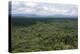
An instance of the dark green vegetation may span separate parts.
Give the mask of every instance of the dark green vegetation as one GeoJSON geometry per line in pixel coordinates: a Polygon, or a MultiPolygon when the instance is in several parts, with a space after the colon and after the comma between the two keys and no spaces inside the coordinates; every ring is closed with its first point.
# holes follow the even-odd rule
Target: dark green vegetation
{"type": "Polygon", "coordinates": [[[78,47],[78,36],[77,32],[78,34],[77,22],[77,18],[12,18],[12,27],[11,38],[11,42],[12,46],[11,44],[12,49],[11,47],[12,52],[28,52],[39,51],[43,51],[56,50],[60,50],[73,49],[77,49],[78,47]]]}

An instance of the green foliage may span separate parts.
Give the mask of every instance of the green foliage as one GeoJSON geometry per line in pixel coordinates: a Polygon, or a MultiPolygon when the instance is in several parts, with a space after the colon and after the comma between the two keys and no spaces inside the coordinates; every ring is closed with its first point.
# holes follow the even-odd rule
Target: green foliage
{"type": "Polygon", "coordinates": [[[24,26],[20,25],[16,26],[18,25],[13,25],[12,28],[12,33],[11,31],[12,35],[11,37],[12,49],[11,47],[12,52],[26,52],[37,51],[41,51],[56,50],[60,50],[65,49],[63,50],[68,49],[74,49],[78,48],[77,44],[78,46],[78,42],[77,27],[77,20],[65,20],[67,21],[64,20],[63,22],[57,21],[58,22],[54,21],[49,22],[45,23],[47,22],[41,22],[39,21],[35,22],[31,25],[27,26],[29,24],[25,24],[25,26],[23,25],[24,26]]]}

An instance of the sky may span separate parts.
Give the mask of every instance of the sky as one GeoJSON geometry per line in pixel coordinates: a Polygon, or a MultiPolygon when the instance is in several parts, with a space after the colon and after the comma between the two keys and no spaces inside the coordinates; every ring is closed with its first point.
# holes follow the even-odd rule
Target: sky
{"type": "Polygon", "coordinates": [[[10,0],[13,1],[19,1],[32,2],[41,2],[54,3],[58,3],[71,4],[76,4],[77,5],[78,4],[78,0],[10,0]]]}
{"type": "MultiPolygon", "coordinates": [[[[63,2],[59,2],[59,0],[57,0],[55,2],[51,2],[54,0],[46,0],[46,3],[45,0],[21,0],[23,1],[19,0],[20,1],[16,0],[18,1],[15,0],[13,1],[12,2],[12,15],[15,16],[13,15],[27,16],[33,16],[31,17],[36,16],[43,16],[41,17],[49,16],[54,17],[52,16],[66,17],[76,17],[78,14],[78,9],[77,2],[74,2],[75,1],[73,0],[73,2],[63,2]]],[[[64,0],[60,0],[60,1],[62,1],[64,0]]]]}

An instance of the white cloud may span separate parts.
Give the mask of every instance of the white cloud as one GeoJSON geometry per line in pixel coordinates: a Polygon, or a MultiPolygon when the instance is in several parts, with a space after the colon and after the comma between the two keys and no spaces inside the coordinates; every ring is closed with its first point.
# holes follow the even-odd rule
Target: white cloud
{"type": "Polygon", "coordinates": [[[41,4],[43,3],[39,3],[31,2],[32,3],[28,2],[21,2],[17,1],[19,2],[13,2],[12,5],[12,14],[24,14],[22,13],[27,14],[33,14],[43,16],[49,16],[54,15],[52,16],[56,15],[60,15],[73,16],[77,16],[78,14],[77,6],[73,5],[60,4],[56,4],[52,3],[54,4],[50,3],[49,4],[47,3],[43,4],[45,3],[41,4]]]}
{"type": "Polygon", "coordinates": [[[53,3],[57,3],[70,4],[78,4],[78,0],[11,0],[14,1],[19,1],[32,2],[42,2],[53,3]]]}
{"type": "Polygon", "coordinates": [[[26,3],[25,4],[25,5],[30,6],[36,6],[36,3],[30,2],[26,3]]]}
{"type": "Polygon", "coordinates": [[[49,10],[49,8],[44,6],[43,9],[45,10],[49,10]]]}

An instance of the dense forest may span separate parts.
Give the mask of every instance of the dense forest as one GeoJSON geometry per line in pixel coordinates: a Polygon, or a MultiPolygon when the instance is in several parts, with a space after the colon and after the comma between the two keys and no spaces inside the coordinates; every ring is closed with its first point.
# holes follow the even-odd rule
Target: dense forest
{"type": "Polygon", "coordinates": [[[28,18],[22,17],[24,18],[20,17],[14,17],[12,18],[11,19],[11,52],[29,52],[38,51],[42,51],[57,50],[62,50],[73,49],[77,49],[78,47],[78,25],[77,20],[79,19],[75,18],[28,18]]]}

